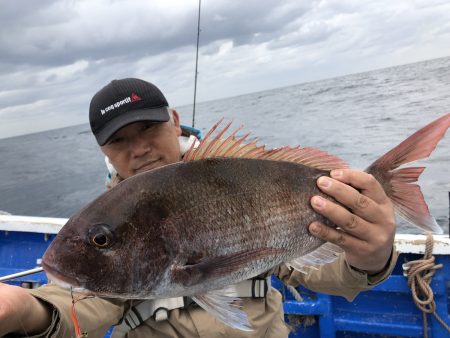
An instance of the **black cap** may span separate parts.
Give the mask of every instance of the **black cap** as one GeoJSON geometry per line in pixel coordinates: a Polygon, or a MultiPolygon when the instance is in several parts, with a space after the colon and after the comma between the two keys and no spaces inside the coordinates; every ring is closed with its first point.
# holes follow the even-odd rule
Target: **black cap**
{"type": "Polygon", "coordinates": [[[89,116],[91,129],[99,145],[104,145],[111,136],[119,129],[133,122],[144,121],[165,122],[169,121],[168,103],[161,91],[155,85],[139,79],[131,78],[126,79],[114,80],[99,91],[93,97],[90,104],[89,116]]]}

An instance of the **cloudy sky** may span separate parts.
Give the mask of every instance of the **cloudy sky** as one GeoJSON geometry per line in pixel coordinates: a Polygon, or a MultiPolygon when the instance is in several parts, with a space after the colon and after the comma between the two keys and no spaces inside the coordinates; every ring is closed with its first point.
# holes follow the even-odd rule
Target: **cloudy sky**
{"type": "MultiPolygon", "coordinates": [[[[193,96],[198,0],[6,0],[0,6],[0,138],[87,122],[87,114],[90,98],[98,90],[114,78],[139,77],[155,83],[163,90],[172,106],[191,104],[193,96]]],[[[202,7],[198,89],[197,101],[205,101],[326,78],[450,55],[450,3],[445,0],[316,0],[202,0],[202,7]]]]}

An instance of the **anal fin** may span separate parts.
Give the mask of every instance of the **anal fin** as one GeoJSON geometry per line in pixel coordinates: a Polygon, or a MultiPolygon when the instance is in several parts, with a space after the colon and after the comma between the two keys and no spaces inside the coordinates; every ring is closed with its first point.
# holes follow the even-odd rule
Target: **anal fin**
{"type": "Polygon", "coordinates": [[[343,249],[336,245],[328,242],[325,243],[315,250],[303,256],[297,258],[287,263],[287,265],[293,267],[294,269],[303,273],[306,273],[306,268],[310,268],[317,269],[317,267],[325,264],[330,263],[337,259],[338,255],[343,252],[343,249]]]}

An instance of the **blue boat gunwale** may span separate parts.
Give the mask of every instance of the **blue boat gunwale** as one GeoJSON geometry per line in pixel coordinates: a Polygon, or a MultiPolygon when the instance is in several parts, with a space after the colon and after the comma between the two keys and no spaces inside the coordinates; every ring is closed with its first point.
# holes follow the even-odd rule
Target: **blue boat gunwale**
{"type": "MultiPolygon", "coordinates": [[[[305,325],[298,325],[296,330],[291,333],[290,338],[301,337],[404,337],[422,337],[422,314],[413,303],[406,277],[403,275],[402,264],[406,261],[421,259],[425,251],[426,235],[397,234],[395,240],[397,250],[401,252],[397,265],[393,273],[386,281],[370,290],[362,293],[352,302],[347,302],[344,298],[313,292],[301,287],[297,288],[304,298],[304,302],[296,301],[285,286],[273,276],[273,285],[283,294],[286,320],[295,322],[300,318],[309,318],[309,320],[299,320],[305,325]]],[[[66,223],[67,219],[10,215],[0,215],[0,277],[36,267],[40,262],[40,258],[61,227],[66,223]]],[[[436,264],[443,263],[445,267],[437,271],[431,284],[434,294],[438,313],[446,322],[450,323],[450,265],[450,239],[445,235],[434,235],[434,252],[436,264]]],[[[9,283],[34,287],[47,283],[44,272],[19,278],[9,283]]],[[[433,316],[429,316],[429,335],[433,337],[448,337],[449,333],[441,326],[433,316]]]]}

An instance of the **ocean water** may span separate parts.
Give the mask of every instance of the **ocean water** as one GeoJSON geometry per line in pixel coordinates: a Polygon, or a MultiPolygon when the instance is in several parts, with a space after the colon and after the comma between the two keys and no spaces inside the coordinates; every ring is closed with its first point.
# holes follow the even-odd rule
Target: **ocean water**
{"type": "MultiPolygon", "coordinates": [[[[197,104],[195,125],[204,132],[222,117],[227,121],[232,120],[235,127],[241,126],[269,147],[288,145],[314,146],[339,156],[346,160],[352,167],[362,169],[426,124],[450,111],[450,58],[443,58],[428,61],[302,84],[197,104]]],[[[106,172],[102,154],[98,148],[87,124],[0,140],[0,210],[20,215],[68,217],[104,191],[104,180],[106,172]]],[[[418,163],[428,167],[419,181],[432,214],[448,233],[450,174],[450,131],[428,160],[418,163]]],[[[192,118],[192,106],[176,107],[184,124],[190,125],[192,118]]],[[[403,222],[399,221],[399,232],[416,232],[403,222]]]]}

